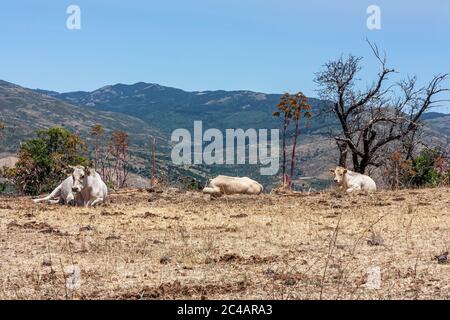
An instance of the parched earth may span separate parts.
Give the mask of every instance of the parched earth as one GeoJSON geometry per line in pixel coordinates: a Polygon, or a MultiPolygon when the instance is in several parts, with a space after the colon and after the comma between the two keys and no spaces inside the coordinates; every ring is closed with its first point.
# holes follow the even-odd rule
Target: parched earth
{"type": "Polygon", "coordinates": [[[442,255],[439,261],[434,257],[450,250],[450,188],[384,191],[372,195],[360,194],[351,196],[334,191],[294,195],[230,196],[213,200],[199,193],[169,189],[160,194],[134,190],[114,194],[104,206],[96,208],[81,208],[33,204],[30,198],[0,198],[0,299],[314,299],[450,299],[450,266],[442,255]]]}

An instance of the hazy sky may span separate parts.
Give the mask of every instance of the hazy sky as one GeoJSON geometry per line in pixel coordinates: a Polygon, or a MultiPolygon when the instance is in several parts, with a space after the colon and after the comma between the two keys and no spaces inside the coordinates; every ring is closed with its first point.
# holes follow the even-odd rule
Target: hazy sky
{"type": "Polygon", "coordinates": [[[61,91],[92,90],[107,84],[121,83],[152,82],[188,90],[245,89],[271,93],[301,90],[311,96],[316,96],[313,76],[327,60],[349,53],[364,56],[364,71],[361,77],[369,82],[378,69],[365,39],[373,41],[387,53],[389,65],[401,72],[397,77],[416,74],[422,82],[440,72],[450,72],[450,0],[405,1],[351,0],[342,1],[256,0],[168,0],[162,1],[74,0],[70,1],[56,0],[16,1],[1,2],[0,9],[0,78],[28,87],[61,91]],[[68,30],[66,26],[66,9],[71,3],[81,7],[81,30],[68,30]],[[381,30],[368,30],[366,26],[367,8],[371,3],[381,7],[381,30]]]}

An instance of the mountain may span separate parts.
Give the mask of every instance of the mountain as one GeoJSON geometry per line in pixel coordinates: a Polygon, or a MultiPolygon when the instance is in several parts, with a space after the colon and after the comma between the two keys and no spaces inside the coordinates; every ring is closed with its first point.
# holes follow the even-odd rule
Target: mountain
{"type": "MultiPolygon", "coordinates": [[[[157,128],[168,135],[177,128],[186,128],[192,130],[194,120],[203,120],[203,129],[216,128],[223,132],[228,128],[268,128],[280,128],[280,119],[273,118],[272,113],[280,99],[280,94],[268,94],[243,90],[235,91],[218,90],[214,91],[199,91],[189,92],[152,83],[139,82],[131,85],[119,84],[106,86],[91,92],[69,92],[55,96],[60,99],[97,110],[118,112],[140,118],[151,126],[157,128]]],[[[319,184],[323,185],[329,179],[328,168],[334,165],[338,156],[332,133],[339,129],[337,122],[333,114],[328,113],[329,105],[326,101],[310,98],[314,117],[303,125],[297,154],[299,159],[298,176],[312,176],[318,179],[319,184]]],[[[450,115],[434,112],[424,114],[425,130],[425,142],[430,143],[442,144],[450,134],[450,115]]],[[[257,166],[200,166],[199,170],[212,175],[219,173],[234,175],[246,175],[265,180],[268,185],[274,181],[269,177],[261,178],[254,174],[260,168],[257,166]]]]}
{"type": "Polygon", "coordinates": [[[430,120],[442,118],[448,116],[448,115],[443,113],[431,111],[430,112],[424,113],[422,117],[422,120],[430,120]]]}
{"type": "Polygon", "coordinates": [[[425,123],[426,123],[429,128],[431,128],[437,132],[438,132],[443,136],[447,136],[445,137],[450,138],[450,114],[444,114],[440,113],[438,117],[435,112],[435,115],[431,118],[426,119],[425,123]]]}
{"type": "MultiPolygon", "coordinates": [[[[89,134],[92,127],[96,124],[101,124],[105,129],[105,136],[108,137],[113,130],[122,130],[128,133],[130,138],[130,170],[134,175],[134,180],[138,180],[139,176],[148,177],[151,148],[151,138],[156,138],[157,148],[156,160],[158,170],[170,180],[177,180],[181,177],[193,177],[199,179],[203,178],[205,170],[202,166],[179,167],[172,164],[170,157],[170,136],[165,132],[161,131],[159,127],[166,129],[162,125],[152,126],[138,117],[133,116],[123,113],[105,110],[101,110],[79,104],[69,103],[70,99],[60,99],[60,93],[40,89],[32,90],[4,81],[0,80],[0,122],[5,124],[5,130],[0,138],[0,158],[15,154],[19,148],[20,142],[34,137],[36,130],[43,130],[55,126],[60,126],[80,135],[87,140],[89,145],[93,145],[89,134]]],[[[71,96],[84,95],[81,93],[71,93],[71,96]]]]}
{"type": "Polygon", "coordinates": [[[68,129],[79,134],[84,137],[88,137],[92,126],[98,123],[104,126],[107,133],[113,130],[123,130],[128,132],[131,138],[134,143],[139,143],[149,138],[149,136],[155,136],[159,139],[165,139],[159,130],[152,128],[143,121],[137,118],[124,114],[105,111],[100,111],[90,108],[78,105],[74,105],[54,97],[55,93],[50,96],[47,91],[35,91],[4,81],[0,81],[0,121],[6,124],[6,135],[4,140],[6,143],[5,151],[16,151],[20,142],[24,139],[32,136],[36,130],[45,129],[57,125],[68,129]]]}
{"type": "MultiPolygon", "coordinates": [[[[117,130],[127,131],[131,137],[132,172],[147,178],[149,174],[150,136],[157,137],[157,163],[159,171],[174,181],[186,176],[202,179],[218,174],[225,174],[255,177],[268,186],[276,182],[276,177],[260,177],[257,165],[194,165],[176,166],[172,164],[170,157],[171,143],[169,138],[174,129],[185,128],[192,131],[194,121],[203,120],[203,129],[216,128],[223,131],[228,128],[258,128],[271,129],[280,127],[280,119],[273,118],[272,114],[279,100],[280,94],[268,94],[243,90],[237,91],[200,91],[188,92],[180,89],[142,82],[129,85],[123,84],[109,85],[90,92],[82,91],[61,93],[41,89],[31,90],[0,80],[0,121],[7,124],[6,148],[0,146],[0,152],[12,153],[16,151],[20,141],[31,136],[36,129],[44,129],[54,125],[61,125],[87,138],[91,127],[96,123],[102,124],[108,131],[117,130]]],[[[336,163],[337,154],[332,134],[339,127],[334,116],[326,111],[329,105],[326,101],[310,98],[314,116],[311,120],[303,123],[298,152],[298,176],[310,176],[315,178],[314,186],[324,186],[329,180],[328,169],[336,163]]],[[[425,118],[427,141],[442,141],[450,135],[450,115],[435,113],[426,113],[425,118]]]]}
{"type": "MultiPolygon", "coordinates": [[[[269,94],[244,90],[234,91],[217,90],[213,91],[200,91],[188,92],[180,89],[158,85],[153,83],[138,82],[134,84],[118,84],[105,86],[91,92],[81,91],[61,93],[49,92],[52,96],[70,103],[101,111],[107,111],[125,114],[141,119],[151,126],[158,128],[167,134],[178,128],[192,128],[194,120],[203,120],[204,128],[217,128],[221,130],[229,128],[279,128],[281,122],[272,116],[281,94],[269,94]]],[[[326,112],[330,104],[325,101],[313,98],[308,98],[313,110],[314,118],[305,125],[304,132],[311,134],[320,134],[329,133],[331,129],[337,128],[337,122],[333,115],[326,112]]],[[[423,118],[426,122],[435,123],[446,120],[447,114],[435,112],[429,112],[424,114],[423,118]]]]}
{"type": "MultiPolygon", "coordinates": [[[[0,137],[0,158],[16,154],[21,141],[35,137],[35,130],[47,129],[53,126],[60,126],[78,134],[87,140],[89,145],[93,145],[89,134],[92,127],[96,124],[101,124],[105,129],[105,137],[109,136],[113,130],[122,130],[128,132],[130,139],[130,148],[132,172],[143,175],[149,161],[150,137],[155,137],[163,157],[167,158],[168,146],[167,137],[157,129],[151,127],[145,122],[140,119],[124,114],[107,111],[100,111],[87,107],[71,104],[63,100],[55,98],[60,93],[42,90],[32,90],[4,81],[0,81],[0,122],[5,124],[4,136],[0,137]]],[[[171,164],[169,162],[160,160],[160,167],[167,171],[166,166],[171,164]]]]}
{"type": "MultiPolygon", "coordinates": [[[[192,128],[194,120],[202,120],[205,128],[216,128],[222,130],[229,128],[279,128],[279,120],[271,116],[279,100],[280,94],[268,94],[249,91],[202,91],[188,92],[178,89],[150,83],[139,82],[131,85],[119,84],[106,86],[91,92],[74,92],[62,93],[55,96],[60,99],[97,110],[118,112],[136,117],[168,134],[178,128],[192,128]]],[[[323,117],[322,121],[311,121],[307,128],[308,132],[317,132],[328,130],[329,126],[336,122],[330,117],[323,117]]],[[[326,102],[316,99],[309,99],[316,114],[325,109],[326,102]]]]}

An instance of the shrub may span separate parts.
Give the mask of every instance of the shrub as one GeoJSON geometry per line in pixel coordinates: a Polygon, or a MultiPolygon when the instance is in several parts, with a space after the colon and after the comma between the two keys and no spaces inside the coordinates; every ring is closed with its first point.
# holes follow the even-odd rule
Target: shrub
{"type": "Polygon", "coordinates": [[[450,173],[448,162],[440,149],[436,148],[434,149],[425,149],[415,158],[411,161],[411,170],[405,171],[408,173],[403,176],[402,181],[408,181],[410,185],[418,186],[424,186],[435,187],[444,184],[448,184],[450,173]]]}
{"type": "Polygon", "coordinates": [[[67,130],[59,127],[54,127],[44,131],[36,131],[37,138],[26,141],[21,144],[18,155],[19,159],[14,172],[14,180],[16,184],[23,193],[31,195],[36,195],[42,192],[46,192],[50,191],[66,177],[65,171],[68,165],[88,165],[87,159],[80,154],[85,151],[85,144],[79,136],[71,133],[67,130]]]}

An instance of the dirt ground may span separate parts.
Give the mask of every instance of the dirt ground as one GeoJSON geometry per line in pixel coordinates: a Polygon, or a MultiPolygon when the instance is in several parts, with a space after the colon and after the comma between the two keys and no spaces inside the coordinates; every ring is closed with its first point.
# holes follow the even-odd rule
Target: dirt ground
{"type": "Polygon", "coordinates": [[[200,193],[168,190],[160,194],[143,191],[130,191],[112,195],[106,205],[96,208],[80,208],[32,203],[30,198],[0,198],[0,299],[321,299],[450,299],[450,264],[440,263],[434,257],[450,250],[450,188],[417,190],[382,191],[372,195],[348,195],[333,191],[292,196],[267,195],[255,196],[229,196],[213,200],[200,193]]]}

